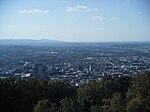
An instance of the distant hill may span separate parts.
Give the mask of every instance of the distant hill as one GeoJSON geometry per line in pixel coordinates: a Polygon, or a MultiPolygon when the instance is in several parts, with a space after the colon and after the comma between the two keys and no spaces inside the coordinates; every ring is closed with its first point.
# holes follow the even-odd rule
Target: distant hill
{"type": "Polygon", "coordinates": [[[55,40],[43,39],[39,40],[25,39],[0,39],[0,45],[43,45],[58,44],[63,43],[63,42],[55,40]]]}
{"type": "Polygon", "coordinates": [[[55,40],[45,39],[38,40],[28,39],[0,39],[0,45],[25,45],[37,46],[42,45],[44,46],[47,45],[45,46],[49,45],[58,46],[56,45],[63,46],[103,46],[107,47],[105,46],[112,47],[130,47],[130,48],[134,47],[149,46],[150,46],[150,42],[67,42],[55,40]]]}

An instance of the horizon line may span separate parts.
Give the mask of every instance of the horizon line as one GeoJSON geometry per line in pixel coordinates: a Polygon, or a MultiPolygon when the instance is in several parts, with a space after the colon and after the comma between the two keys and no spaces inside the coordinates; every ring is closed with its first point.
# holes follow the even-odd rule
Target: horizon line
{"type": "Polygon", "coordinates": [[[30,39],[26,38],[20,39],[8,39],[0,38],[0,42],[2,40],[29,40],[38,41],[43,40],[56,41],[68,43],[110,43],[108,42],[112,43],[110,42],[114,43],[113,42],[119,43],[120,41],[120,43],[133,42],[150,42],[150,40],[132,40],[128,41],[124,40],[124,41],[119,40],[113,41],[67,41],[59,40],[53,39],[55,40],[51,39],[30,39]]]}

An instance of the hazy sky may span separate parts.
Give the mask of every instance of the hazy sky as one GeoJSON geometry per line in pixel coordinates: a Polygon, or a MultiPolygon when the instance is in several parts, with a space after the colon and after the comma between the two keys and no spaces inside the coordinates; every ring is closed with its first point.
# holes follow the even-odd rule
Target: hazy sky
{"type": "Polygon", "coordinates": [[[98,42],[105,41],[150,41],[150,0],[0,0],[0,39],[47,39],[67,41],[90,41],[94,42],[100,41],[98,42]]]}

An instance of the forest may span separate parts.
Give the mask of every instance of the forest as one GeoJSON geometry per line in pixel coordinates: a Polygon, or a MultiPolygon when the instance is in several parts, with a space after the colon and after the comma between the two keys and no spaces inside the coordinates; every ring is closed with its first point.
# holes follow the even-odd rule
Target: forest
{"type": "Polygon", "coordinates": [[[28,79],[10,78],[0,79],[0,112],[150,112],[150,73],[144,73],[131,77],[116,77],[112,78],[105,75],[100,81],[96,81],[84,84],[78,87],[72,86],[66,82],[55,80],[51,80],[33,79],[35,78],[28,79]]]}

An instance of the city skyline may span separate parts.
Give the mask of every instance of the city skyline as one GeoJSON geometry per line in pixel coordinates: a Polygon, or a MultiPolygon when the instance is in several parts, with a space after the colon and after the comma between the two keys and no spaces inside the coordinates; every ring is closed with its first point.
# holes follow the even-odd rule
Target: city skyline
{"type": "Polygon", "coordinates": [[[80,1],[80,0],[73,1],[73,0],[30,0],[0,0],[0,17],[1,15],[0,24],[0,39],[44,39],[57,40],[71,42],[96,42],[119,41],[150,41],[150,15],[149,11],[150,1],[148,0],[98,0],[94,0],[90,1],[84,0],[80,1]]]}

